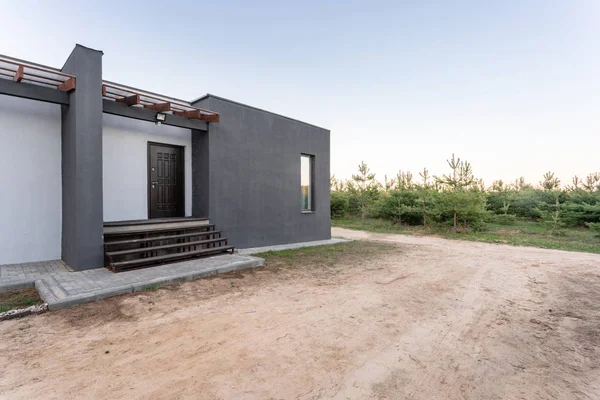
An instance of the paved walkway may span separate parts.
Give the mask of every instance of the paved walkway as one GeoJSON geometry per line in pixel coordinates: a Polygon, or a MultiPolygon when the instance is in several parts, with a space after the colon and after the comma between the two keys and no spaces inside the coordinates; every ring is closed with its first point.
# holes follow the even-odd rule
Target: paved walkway
{"type": "Polygon", "coordinates": [[[264,259],[257,257],[227,254],[204,258],[194,259],[182,262],[118,273],[114,273],[105,268],[101,268],[74,272],[69,272],[64,264],[52,262],[44,263],[37,263],[39,268],[35,271],[24,266],[24,273],[15,275],[14,270],[19,268],[13,267],[4,270],[5,266],[0,266],[6,279],[0,286],[0,292],[13,289],[35,286],[43,300],[47,303],[50,309],[58,309],[121,294],[143,290],[148,286],[168,284],[236,270],[264,265],[264,259]],[[15,279],[8,279],[9,274],[15,279]]]}
{"type": "Polygon", "coordinates": [[[0,265],[0,292],[4,290],[24,288],[25,287],[31,287],[33,282],[37,279],[50,274],[63,273],[71,271],[62,260],[51,260],[49,261],[33,262],[17,264],[10,264],[0,265]]]}
{"type": "Polygon", "coordinates": [[[142,290],[148,286],[161,285],[199,278],[205,276],[264,265],[264,259],[250,255],[268,251],[277,251],[303,247],[335,244],[349,240],[332,238],[327,240],[297,243],[239,250],[239,253],[232,255],[221,255],[205,258],[201,258],[159,266],[117,273],[112,272],[104,268],[73,272],[61,260],[20,264],[0,265],[0,292],[35,286],[43,300],[47,303],[50,309],[58,309],[121,294],[142,290]]]}

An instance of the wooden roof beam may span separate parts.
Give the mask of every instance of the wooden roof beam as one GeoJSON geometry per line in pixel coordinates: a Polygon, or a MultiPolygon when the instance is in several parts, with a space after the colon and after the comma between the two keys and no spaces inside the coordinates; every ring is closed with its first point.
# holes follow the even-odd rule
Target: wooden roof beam
{"type": "Polygon", "coordinates": [[[71,91],[75,90],[76,84],[76,82],[75,77],[70,77],[61,84],[58,87],[59,90],[67,92],[71,92],[71,91]]]}
{"type": "Polygon", "coordinates": [[[194,110],[186,111],[174,111],[173,114],[176,115],[191,119],[197,119],[202,120],[208,122],[219,122],[219,114],[204,114],[198,109],[194,110]]]}
{"type": "Polygon", "coordinates": [[[164,112],[171,111],[171,103],[167,102],[165,103],[148,104],[144,105],[144,108],[152,110],[159,112],[164,112]]]}
{"type": "Polygon", "coordinates": [[[124,103],[129,106],[140,104],[140,96],[139,94],[135,94],[133,95],[121,98],[117,98],[116,101],[122,103],[124,103]]]}
{"type": "Polygon", "coordinates": [[[24,77],[24,69],[22,65],[18,65],[16,73],[14,77],[14,81],[19,82],[21,82],[24,77]]]}
{"type": "Polygon", "coordinates": [[[207,122],[217,122],[217,124],[220,120],[220,115],[218,114],[201,114],[201,118],[200,119],[207,122]]]}
{"type": "Polygon", "coordinates": [[[179,116],[180,116],[191,119],[200,119],[200,110],[192,110],[188,111],[173,111],[173,114],[179,116]]]}

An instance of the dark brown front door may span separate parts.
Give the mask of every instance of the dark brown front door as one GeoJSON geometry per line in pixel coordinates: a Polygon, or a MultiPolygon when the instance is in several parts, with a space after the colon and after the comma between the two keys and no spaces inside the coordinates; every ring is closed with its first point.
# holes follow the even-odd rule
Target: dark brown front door
{"type": "Polygon", "coordinates": [[[154,143],[148,143],[148,176],[149,218],[184,217],[184,194],[183,147],[154,143]]]}

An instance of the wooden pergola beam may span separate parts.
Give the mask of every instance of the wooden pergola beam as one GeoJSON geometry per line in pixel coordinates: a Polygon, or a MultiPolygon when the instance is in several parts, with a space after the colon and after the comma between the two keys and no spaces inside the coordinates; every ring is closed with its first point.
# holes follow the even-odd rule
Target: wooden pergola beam
{"type": "Polygon", "coordinates": [[[201,118],[200,119],[207,122],[217,122],[217,124],[220,120],[220,115],[218,114],[201,114],[201,118]]]}
{"type": "Polygon", "coordinates": [[[159,112],[164,112],[171,111],[171,103],[167,102],[165,103],[148,104],[144,105],[144,108],[152,110],[159,112]]]}
{"type": "Polygon", "coordinates": [[[139,94],[135,94],[133,95],[116,99],[117,103],[118,102],[124,103],[129,106],[140,104],[140,96],[139,94]]]}
{"type": "Polygon", "coordinates": [[[178,116],[182,116],[186,118],[193,119],[200,119],[200,110],[191,110],[189,111],[173,111],[173,114],[178,116]]]}
{"type": "Polygon", "coordinates": [[[71,77],[58,86],[58,89],[62,91],[69,92],[75,90],[76,86],[76,82],[75,77],[71,77]]]}
{"type": "Polygon", "coordinates": [[[18,65],[16,73],[14,77],[14,81],[19,82],[21,82],[24,77],[24,69],[22,65],[18,65]]]}
{"type": "Polygon", "coordinates": [[[143,107],[133,107],[134,109],[141,108],[158,112],[171,112],[176,116],[208,122],[220,122],[220,115],[214,112],[199,109],[187,104],[182,103],[163,97],[157,97],[145,92],[140,92],[136,89],[116,86],[109,83],[102,83],[102,97],[118,103],[123,103],[129,106],[140,105],[143,107]]]}
{"type": "Polygon", "coordinates": [[[191,119],[197,119],[208,122],[219,122],[219,114],[204,114],[198,109],[194,110],[186,111],[174,111],[173,114],[176,115],[191,119]]]}

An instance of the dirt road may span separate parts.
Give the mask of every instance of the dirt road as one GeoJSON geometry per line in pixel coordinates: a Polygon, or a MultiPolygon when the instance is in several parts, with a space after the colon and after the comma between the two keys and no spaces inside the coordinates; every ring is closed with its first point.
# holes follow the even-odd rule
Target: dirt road
{"type": "Polygon", "coordinates": [[[393,235],[383,235],[334,229],[334,235],[378,242],[364,245],[367,251],[331,258],[321,266],[310,259],[293,261],[295,266],[273,263],[256,271],[191,282],[180,286],[102,301],[97,303],[0,324],[0,397],[8,399],[56,398],[149,399],[189,398],[290,399],[600,399],[600,255],[393,235]]]}

